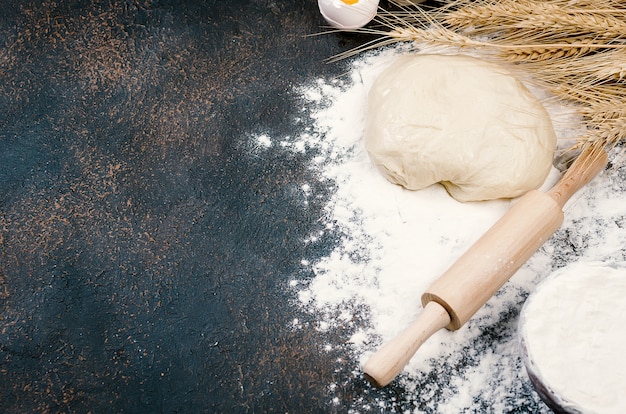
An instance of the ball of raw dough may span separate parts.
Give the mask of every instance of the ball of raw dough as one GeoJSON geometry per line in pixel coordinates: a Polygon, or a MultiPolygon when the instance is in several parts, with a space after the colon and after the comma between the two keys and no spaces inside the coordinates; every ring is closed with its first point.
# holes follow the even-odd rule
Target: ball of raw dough
{"type": "Polygon", "coordinates": [[[369,94],[365,144],[372,160],[389,180],[412,190],[422,189],[435,183],[441,183],[453,197],[460,201],[472,201],[515,197],[542,185],[550,170],[556,145],[556,137],[549,115],[539,101],[509,72],[503,67],[468,56],[458,55],[410,55],[401,57],[376,79],[369,94]]]}

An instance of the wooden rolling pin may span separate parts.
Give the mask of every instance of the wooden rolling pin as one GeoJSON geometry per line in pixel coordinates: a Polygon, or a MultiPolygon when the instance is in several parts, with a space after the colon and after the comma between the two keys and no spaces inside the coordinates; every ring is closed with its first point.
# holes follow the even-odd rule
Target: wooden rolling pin
{"type": "Polygon", "coordinates": [[[592,145],[582,151],[558,183],[547,192],[534,190],[527,193],[444,273],[422,296],[423,310],[413,324],[379,349],[365,364],[363,368],[366,378],[377,386],[384,386],[391,382],[409,361],[418,349],[429,337],[442,328],[457,330],[475,314],[493,295],[532,255],[561,225],[564,219],[562,210],[566,202],[573,194],[590,181],[606,166],[608,159],[605,150],[592,145]]]}

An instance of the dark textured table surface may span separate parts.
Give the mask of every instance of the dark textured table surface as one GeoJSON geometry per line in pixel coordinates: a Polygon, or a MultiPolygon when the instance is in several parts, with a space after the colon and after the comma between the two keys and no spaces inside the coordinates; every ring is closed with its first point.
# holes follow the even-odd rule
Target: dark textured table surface
{"type": "MultiPolygon", "coordinates": [[[[343,64],[327,64],[324,60],[365,40],[352,35],[338,34],[310,37],[324,26],[314,1],[127,0],[123,1],[64,0],[52,1],[4,0],[0,30],[0,413],[52,412],[329,412],[324,388],[337,376],[333,353],[321,354],[311,345],[322,333],[286,329],[295,311],[282,287],[303,256],[323,255],[333,244],[331,236],[310,246],[297,242],[317,227],[325,198],[319,197],[305,212],[293,207],[291,186],[309,174],[303,159],[259,159],[239,149],[251,130],[285,134],[303,126],[292,121],[299,110],[292,87],[301,81],[344,71],[343,64]]],[[[346,392],[359,393],[365,382],[346,392]]]]}
{"type": "MultiPolygon", "coordinates": [[[[458,345],[461,352],[406,386],[398,381],[383,389],[373,388],[361,375],[356,357],[341,346],[352,334],[346,326],[325,330],[315,329],[317,316],[298,305],[297,291],[287,288],[292,280],[312,280],[314,271],[301,263],[327,257],[341,242],[342,233],[324,226],[325,208],[333,196],[333,185],[310,167],[316,151],[250,151],[260,137],[304,136],[315,121],[301,86],[349,78],[351,67],[347,60],[329,64],[328,59],[373,39],[351,33],[320,33],[326,28],[315,1],[226,0],[4,0],[0,20],[0,413],[287,413],[438,412],[420,396],[438,393],[437,402],[473,387],[486,388],[478,395],[464,393],[477,412],[495,412],[500,395],[489,390],[498,380],[499,360],[493,357],[494,375],[480,385],[462,377],[492,352],[492,345],[514,337],[518,312],[525,295],[515,296],[516,304],[482,325],[472,343],[458,345]],[[302,183],[312,186],[304,209],[302,183]],[[453,381],[461,379],[468,389],[462,390],[453,381]],[[323,231],[314,242],[302,242],[323,231]]],[[[612,255],[625,261],[622,210],[614,208],[604,217],[578,217],[585,231],[571,223],[557,235],[546,260],[555,268],[575,259],[610,235],[617,250],[612,255]]],[[[502,405],[512,412],[548,412],[527,382],[502,405]]],[[[602,185],[626,198],[623,167],[602,185]]],[[[511,384],[523,376],[522,372],[503,379],[511,384]]]]}

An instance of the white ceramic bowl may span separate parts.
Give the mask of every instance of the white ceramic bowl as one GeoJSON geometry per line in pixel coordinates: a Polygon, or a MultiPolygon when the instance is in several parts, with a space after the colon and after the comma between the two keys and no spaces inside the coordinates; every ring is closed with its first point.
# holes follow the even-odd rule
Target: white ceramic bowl
{"type": "Polygon", "coordinates": [[[556,413],[595,413],[620,414],[626,412],[626,360],[623,349],[626,344],[626,264],[621,262],[609,264],[579,262],[560,269],[541,282],[527,300],[520,315],[519,329],[522,357],[529,378],[542,400],[556,413]]]}

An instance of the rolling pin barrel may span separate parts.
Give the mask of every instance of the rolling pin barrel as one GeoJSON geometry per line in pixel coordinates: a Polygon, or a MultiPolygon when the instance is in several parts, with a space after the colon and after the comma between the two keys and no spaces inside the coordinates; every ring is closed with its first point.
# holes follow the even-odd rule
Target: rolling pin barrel
{"type": "Polygon", "coordinates": [[[525,195],[495,224],[440,277],[431,286],[422,296],[422,303],[425,307],[431,301],[437,302],[447,310],[450,316],[450,322],[447,328],[451,330],[459,329],[505,283],[562,224],[563,216],[560,205],[548,194],[538,191],[531,191],[525,195]]]}
{"type": "Polygon", "coordinates": [[[569,198],[579,189],[593,179],[607,164],[607,155],[602,146],[592,146],[584,149],[558,183],[547,193],[534,190],[526,194],[432,285],[422,296],[423,311],[410,326],[375,352],[363,366],[366,377],[377,386],[385,386],[394,379],[428,337],[444,327],[453,330],[458,329],[474,315],[489,299],[535,252],[563,223],[562,209],[569,198]]]}

